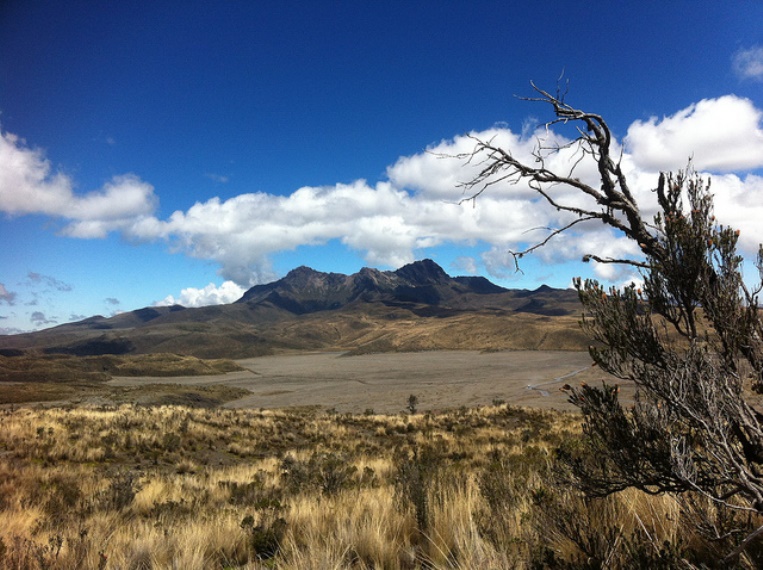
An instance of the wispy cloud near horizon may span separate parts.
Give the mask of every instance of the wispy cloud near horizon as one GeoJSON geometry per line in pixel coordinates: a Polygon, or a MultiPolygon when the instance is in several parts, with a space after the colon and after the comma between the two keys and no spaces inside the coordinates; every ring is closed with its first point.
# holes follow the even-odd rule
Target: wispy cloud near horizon
{"type": "Polygon", "coordinates": [[[40,273],[29,271],[27,277],[30,283],[61,292],[69,292],[73,290],[73,286],[52,276],[40,274],[40,273]]]}
{"type": "Polygon", "coordinates": [[[0,283],[0,303],[5,303],[8,305],[14,305],[17,293],[8,290],[4,283],[0,283]]]}

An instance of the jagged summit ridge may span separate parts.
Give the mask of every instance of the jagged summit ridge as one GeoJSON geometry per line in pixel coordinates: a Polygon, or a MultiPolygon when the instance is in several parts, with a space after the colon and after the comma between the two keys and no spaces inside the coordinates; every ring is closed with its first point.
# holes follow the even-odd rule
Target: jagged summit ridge
{"type": "Polygon", "coordinates": [[[237,303],[246,303],[250,304],[269,303],[296,313],[335,309],[358,300],[365,301],[411,302],[416,303],[438,304],[457,295],[468,293],[483,294],[487,292],[495,293],[506,290],[494,285],[486,288],[484,282],[468,278],[452,278],[436,263],[429,258],[403,266],[396,271],[382,271],[366,267],[351,275],[320,272],[304,266],[292,270],[283,278],[270,284],[258,285],[247,291],[237,303]]]}
{"type": "Polygon", "coordinates": [[[479,276],[450,277],[434,260],[413,262],[393,272],[364,268],[352,275],[326,273],[302,266],[295,269],[277,281],[252,287],[235,303],[194,308],[153,306],[109,317],[95,317],[37,332],[0,338],[0,351],[16,354],[20,349],[79,355],[167,352],[210,358],[229,357],[243,358],[285,349],[334,349],[403,350],[441,348],[480,348],[485,346],[520,347],[557,347],[570,345],[564,339],[543,344],[548,334],[539,332],[538,326],[556,328],[553,319],[559,317],[575,328],[571,336],[578,334],[577,320],[568,318],[581,310],[576,291],[541,287],[534,291],[505,289],[479,276]]]}
{"type": "Polygon", "coordinates": [[[451,279],[439,265],[430,259],[425,259],[404,266],[394,272],[400,279],[410,282],[412,284],[424,284],[445,283],[451,279]]]}

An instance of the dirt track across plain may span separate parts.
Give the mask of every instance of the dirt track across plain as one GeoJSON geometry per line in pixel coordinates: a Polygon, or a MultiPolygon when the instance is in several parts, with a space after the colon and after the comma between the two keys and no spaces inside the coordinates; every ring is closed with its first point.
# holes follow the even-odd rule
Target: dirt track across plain
{"type": "Polygon", "coordinates": [[[404,410],[410,394],[417,396],[420,411],[489,404],[498,398],[510,404],[544,408],[573,409],[561,387],[566,383],[575,385],[581,382],[596,384],[605,376],[599,368],[592,368],[589,354],[582,352],[550,351],[507,351],[484,353],[473,351],[434,351],[414,353],[391,353],[349,356],[338,353],[306,353],[261,357],[237,361],[248,370],[219,376],[203,376],[159,379],[154,377],[116,378],[110,382],[117,385],[170,382],[190,385],[222,383],[247,389],[251,394],[226,405],[238,408],[278,408],[296,406],[319,406],[343,412],[361,413],[369,408],[379,413],[395,413],[404,410]]]}

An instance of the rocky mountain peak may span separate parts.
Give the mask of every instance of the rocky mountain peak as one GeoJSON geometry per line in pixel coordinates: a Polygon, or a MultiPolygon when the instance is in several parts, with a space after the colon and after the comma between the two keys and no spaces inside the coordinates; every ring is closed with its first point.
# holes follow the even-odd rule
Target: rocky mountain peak
{"type": "Polygon", "coordinates": [[[267,302],[295,313],[311,312],[338,308],[356,300],[368,301],[381,300],[437,304],[457,293],[453,287],[464,293],[473,290],[468,283],[463,283],[449,277],[439,265],[429,258],[406,265],[395,271],[382,271],[371,268],[364,268],[352,275],[320,272],[304,266],[292,270],[282,279],[266,285],[258,285],[247,291],[239,302],[252,304],[267,302]]]}
{"type": "Polygon", "coordinates": [[[307,266],[303,265],[289,271],[286,276],[286,279],[291,279],[318,274],[319,272],[307,266]]]}
{"type": "MultiPolygon", "coordinates": [[[[174,352],[209,357],[262,354],[274,347],[308,349],[351,345],[370,335],[372,344],[395,332],[397,319],[404,315],[406,324],[417,317],[443,319],[453,318],[461,326],[468,321],[458,320],[463,315],[472,315],[477,322],[516,315],[540,315],[546,318],[564,317],[580,310],[576,291],[541,287],[534,291],[505,289],[480,276],[451,277],[434,261],[428,259],[409,264],[395,271],[364,268],[354,274],[324,273],[304,266],[296,268],[277,281],[251,287],[237,303],[196,308],[170,307],[148,307],[108,318],[96,317],[27,335],[0,338],[0,349],[8,355],[21,348],[85,355],[137,352],[174,352]]],[[[408,324],[400,330],[409,331],[408,324]]]]}
{"type": "Polygon", "coordinates": [[[395,272],[396,275],[413,285],[443,284],[451,279],[439,265],[429,258],[403,266],[395,272]]]}

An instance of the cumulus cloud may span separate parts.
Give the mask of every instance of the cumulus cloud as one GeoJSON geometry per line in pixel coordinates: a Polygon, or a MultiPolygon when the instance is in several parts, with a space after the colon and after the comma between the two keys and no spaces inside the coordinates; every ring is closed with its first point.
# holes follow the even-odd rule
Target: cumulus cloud
{"type": "MultiPolygon", "coordinates": [[[[386,179],[373,185],[361,179],[349,184],[302,187],[285,196],[259,192],[200,201],[163,219],[155,216],[156,199],[152,186],[131,175],[116,177],[97,192],[75,195],[69,177],[53,172],[42,152],[30,149],[12,135],[4,135],[0,144],[0,209],[14,215],[36,212],[69,219],[64,234],[77,237],[100,237],[113,230],[134,242],[164,240],[172,251],[219,264],[224,285],[184,289],[177,297],[170,295],[161,303],[191,306],[231,302],[240,297],[248,286],[275,278],[270,259],[279,252],[339,242],[361,254],[370,265],[397,267],[426,255],[426,250],[444,244],[485,245],[481,262],[494,277],[511,277],[515,264],[508,251],[522,249],[544,239],[552,231],[571,222],[570,215],[550,207],[525,183],[498,182],[474,202],[466,201],[462,183],[472,178],[480,167],[478,159],[469,162],[453,157],[473,151],[477,139],[490,140],[521,160],[533,163],[539,137],[546,147],[561,150],[547,153],[546,165],[550,170],[569,172],[594,187],[600,184],[596,167],[560,133],[524,124],[518,133],[504,126],[442,140],[419,154],[402,157],[388,167],[386,179]],[[9,188],[22,188],[25,200],[9,188]]],[[[670,116],[632,123],[623,145],[613,144],[644,216],[651,217],[657,208],[653,191],[659,171],[684,168],[690,155],[697,170],[715,173],[713,184],[719,220],[742,229],[742,244],[749,254],[763,238],[758,220],[763,219],[763,178],[750,171],[763,166],[763,113],[750,101],[732,95],[698,102],[670,116]]],[[[543,263],[549,264],[581,259],[587,252],[617,258],[638,255],[634,245],[599,223],[585,223],[536,252],[543,263]]],[[[559,186],[548,189],[558,201],[588,209],[597,209],[590,196],[559,186]]],[[[593,264],[597,277],[614,283],[629,279],[616,264],[593,264]]],[[[471,272],[477,266],[467,260],[460,260],[461,270],[471,272]]]]}
{"type": "Polygon", "coordinates": [[[718,219],[723,223],[740,230],[739,246],[749,254],[756,253],[758,245],[763,242],[763,235],[761,224],[763,217],[763,177],[751,174],[741,177],[735,174],[712,176],[712,189],[715,199],[715,209],[718,219]]]}
{"type": "Polygon", "coordinates": [[[228,304],[234,302],[243,296],[245,289],[231,281],[225,281],[219,287],[212,282],[202,289],[190,287],[182,290],[179,297],[170,296],[155,304],[160,306],[169,305],[182,305],[186,307],[198,307],[210,305],[228,304]]]}
{"type": "Polygon", "coordinates": [[[738,77],[742,79],[750,79],[759,81],[763,81],[763,46],[754,46],[747,49],[741,49],[734,54],[732,61],[733,68],[738,77]]]}
{"type": "MultiPolygon", "coordinates": [[[[480,242],[508,245],[535,239],[547,230],[527,231],[534,228],[557,227],[567,219],[554,211],[537,207],[535,194],[525,186],[496,185],[475,204],[459,204],[464,195],[458,183],[471,175],[463,160],[442,158],[437,155],[453,155],[470,151],[475,145],[475,137],[490,138],[503,145],[517,144],[521,153],[530,161],[535,138],[516,135],[505,129],[492,129],[442,142],[426,152],[402,158],[388,169],[388,180],[371,185],[364,181],[320,187],[302,187],[286,197],[262,193],[243,194],[223,201],[216,197],[196,204],[185,211],[176,211],[167,219],[146,218],[124,230],[130,237],[141,240],[166,239],[175,251],[221,263],[221,276],[245,287],[271,278],[269,260],[274,253],[303,246],[319,246],[335,239],[361,253],[370,265],[397,267],[415,260],[425,250],[447,242],[469,244],[480,242]]],[[[577,159],[570,151],[548,159],[551,165],[567,168],[577,159]]],[[[595,183],[595,170],[580,166],[580,174],[595,183]]],[[[574,200],[575,193],[558,189],[574,200]]],[[[555,142],[567,142],[552,134],[555,142]]]]}
{"type": "MultiPolygon", "coordinates": [[[[460,155],[467,155],[473,152],[479,141],[491,141],[493,145],[506,149],[511,149],[511,153],[515,158],[530,163],[534,162],[533,152],[535,151],[538,137],[542,137],[549,146],[566,143],[566,139],[551,131],[526,131],[518,134],[505,127],[495,128],[454,137],[429,147],[426,152],[407,157],[402,157],[393,165],[387,168],[387,176],[394,186],[407,189],[431,199],[438,199],[448,202],[457,202],[469,198],[471,192],[462,185],[476,176],[483,166],[479,158],[469,161],[455,158],[460,155]]],[[[499,184],[490,190],[493,195],[504,196],[509,194],[514,199],[534,198],[535,194],[525,183],[511,186],[499,184]]],[[[549,166],[554,167],[567,163],[572,156],[572,152],[563,151],[556,156],[549,156],[549,166]]]]}
{"type": "Polygon", "coordinates": [[[720,171],[749,170],[763,166],[763,114],[750,100],[731,95],[713,99],[705,99],[682,110],[671,116],[660,119],[653,117],[646,121],[637,121],[629,127],[626,139],[626,148],[638,166],[650,170],[676,170],[686,166],[688,158],[693,157],[693,166],[699,170],[720,171]]]}
{"type": "Polygon", "coordinates": [[[0,303],[5,303],[8,305],[14,305],[17,294],[15,292],[9,291],[3,283],[0,283],[0,303]]]}
{"type": "Polygon", "coordinates": [[[127,234],[138,239],[166,239],[174,249],[198,258],[215,260],[222,264],[221,276],[248,286],[270,276],[269,257],[274,253],[307,245],[322,245],[333,239],[340,239],[352,247],[368,249],[369,260],[375,256],[383,263],[410,259],[410,249],[424,243],[415,230],[401,220],[401,214],[412,208],[408,195],[385,183],[372,188],[362,180],[352,184],[327,187],[303,187],[288,196],[278,196],[262,193],[245,194],[223,201],[216,197],[202,203],[197,203],[184,212],[176,211],[166,220],[147,220],[128,229],[127,234]]]}
{"type": "Polygon", "coordinates": [[[151,214],[156,208],[157,200],[152,186],[129,174],[116,176],[99,190],[82,195],[76,194],[70,177],[60,172],[54,172],[49,161],[41,150],[28,148],[23,140],[13,134],[0,132],[0,211],[13,216],[29,214],[42,214],[57,218],[63,218],[71,222],[62,230],[65,235],[84,238],[104,237],[108,232],[119,229],[128,223],[134,223],[137,218],[151,214]]]}

